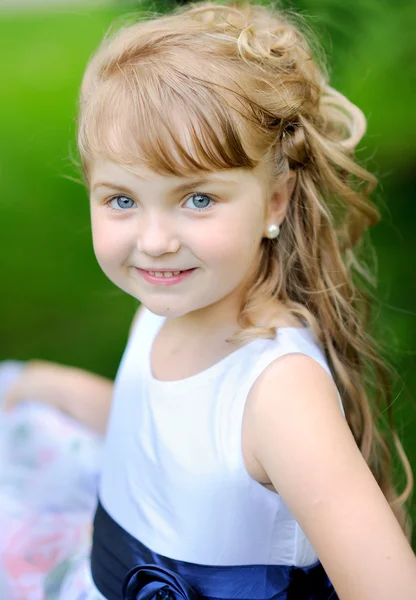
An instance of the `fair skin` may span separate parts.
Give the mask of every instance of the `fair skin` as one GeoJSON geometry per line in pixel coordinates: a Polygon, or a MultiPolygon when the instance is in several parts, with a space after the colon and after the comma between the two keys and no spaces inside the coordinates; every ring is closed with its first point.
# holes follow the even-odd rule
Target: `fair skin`
{"type": "Polygon", "coordinates": [[[389,506],[356,445],[350,430],[340,410],[335,385],[327,373],[311,357],[293,354],[275,360],[261,375],[252,388],[245,407],[244,427],[252,462],[257,465],[257,472],[266,475],[276,488],[314,547],[341,600],[413,600],[416,596],[416,558],[389,506]]]}
{"type": "Polygon", "coordinates": [[[120,288],[137,298],[153,312],[168,318],[164,331],[169,339],[188,344],[202,339],[225,338],[238,328],[237,317],[245,283],[254,267],[262,240],[270,223],[281,224],[287,208],[290,183],[276,185],[266,192],[264,172],[260,166],[258,170],[231,169],[208,176],[211,181],[198,185],[189,185],[188,189],[179,191],[174,188],[185,183],[182,178],[162,176],[140,169],[139,174],[134,174],[116,163],[96,158],[89,169],[91,221],[94,249],[97,260],[107,277],[120,288]],[[196,268],[191,277],[179,285],[164,287],[155,286],[145,281],[135,267],[155,271],[159,269],[180,270],[196,268]],[[265,214],[265,195],[270,195],[265,214]]]}
{"type": "Polygon", "coordinates": [[[48,404],[67,414],[89,428],[101,435],[105,434],[110,410],[114,385],[112,380],[72,366],[58,364],[48,361],[35,359],[27,361],[22,373],[6,392],[4,400],[4,406],[7,411],[11,411],[15,405],[26,400],[34,400],[48,404]]]}
{"type": "MultiPolygon", "coordinates": [[[[207,210],[199,212],[189,199],[194,186],[180,193],[173,191],[175,185],[184,183],[182,179],[158,177],[143,181],[118,165],[96,159],[91,170],[91,215],[94,247],[99,264],[114,283],[146,304],[153,312],[170,317],[157,340],[155,373],[165,378],[186,376],[186,371],[181,374],[179,365],[195,372],[220,359],[231,351],[225,339],[238,328],[235,317],[244,279],[248,275],[250,263],[254,260],[265,226],[264,204],[260,196],[265,193],[264,178],[240,169],[216,174],[212,181],[204,185],[204,191],[213,197],[199,196],[200,204],[212,207],[210,217],[207,210]],[[171,288],[156,289],[140,279],[132,265],[177,268],[198,267],[197,284],[187,288],[183,297],[171,288]],[[128,216],[112,213],[104,204],[109,196],[122,193],[127,186],[133,204],[145,212],[127,209],[128,216]],[[170,226],[180,227],[180,237],[168,233],[170,226]],[[161,372],[158,362],[171,366],[171,372],[161,372]],[[205,353],[201,355],[200,342],[203,337],[205,353]],[[188,356],[181,355],[180,348],[188,348],[188,356]],[[98,185],[103,182],[110,183],[110,189],[98,185]],[[200,363],[195,363],[194,357],[199,357],[200,363]],[[255,223],[255,228],[248,227],[251,222],[255,223]],[[244,187],[244,196],[238,193],[244,187]]],[[[112,394],[113,384],[110,380],[75,368],[43,361],[33,360],[28,362],[23,374],[7,393],[6,406],[10,408],[24,398],[35,398],[56,406],[101,434],[105,432],[112,394]]],[[[280,224],[284,216],[290,191],[290,184],[271,189],[267,222],[280,224]]],[[[151,173],[140,173],[148,177],[151,173]]]]}
{"type": "MultiPolygon", "coordinates": [[[[237,329],[237,311],[244,287],[269,223],[282,223],[289,202],[291,183],[271,189],[264,185],[264,173],[232,172],[236,186],[218,182],[177,194],[173,189],[179,180],[152,174],[140,178],[113,163],[97,159],[91,167],[91,213],[94,248],[100,267],[116,285],[139,300],[152,312],[168,317],[153,345],[151,360],[154,375],[161,379],[180,379],[191,375],[221,359],[229,351],[224,340],[237,329]],[[175,269],[197,268],[192,277],[177,286],[163,288],[152,286],[134,271],[135,266],[156,269],[165,267],[175,269]],[[192,203],[196,193],[211,195],[215,202],[212,209],[199,213],[192,203]],[[106,202],[120,209],[120,213],[111,212],[106,202]]],[[[413,600],[416,596],[416,558],[357,447],[339,406],[335,385],[327,373],[311,358],[297,353],[276,359],[254,383],[247,400],[243,422],[242,444],[247,470],[253,478],[277,490],[312,543],[341,600],[413,600]]],[[[281,307],[277,307],[276,314],[270,316],[270,325],[295,325],[282,318],[281,307]]]]}

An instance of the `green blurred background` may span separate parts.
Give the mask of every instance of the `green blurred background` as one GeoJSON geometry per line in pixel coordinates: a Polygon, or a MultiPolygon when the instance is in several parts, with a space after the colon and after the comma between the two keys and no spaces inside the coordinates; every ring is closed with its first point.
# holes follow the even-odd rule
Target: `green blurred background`
{"type": "MultiPolygon", "coordinates": [[[[139,7],[164,10],[173,5],[168,2],[142,4],[130,2],[48,2],[46,8],[35,1],[22,7],[17,0],[8,7],[0,7],[0,38],[2,94],[0,98],[1,134],[0,160],[2,197],[0,223],[1,279],[2,283],[0,333],[2,359],[40,358],[77,366],[113,378],[126,342],[128,329],[138,302],[109,283],[96,264],[91,242],[88,200],[72,162],[76,154],[74,141],[77,94],[86,62],[114,18],[139,7]]],[[[416,317],[414,304],[416,245],[416,207],[414,202],[416,113],[414,106],[416,40],[412,26],[416,17],[416,4],[400,0],[349,0],[299,0],[282,4],[300,12],[317,34],[329,60],[332,84],[363,109],[368,121],[368,133],[359,147],[358,156],[381,181],[374,197],[384,218],[370,234],[378,255],[378,286],[375,315],[386,357],[399,373],[395,386],[396,423],[412,466],[416,465],[416,413],[411,398],[416,396],[415,348],[416,338],[416,317]]],[[[416,516],[414,501],[411,509],[416,516]]]]}

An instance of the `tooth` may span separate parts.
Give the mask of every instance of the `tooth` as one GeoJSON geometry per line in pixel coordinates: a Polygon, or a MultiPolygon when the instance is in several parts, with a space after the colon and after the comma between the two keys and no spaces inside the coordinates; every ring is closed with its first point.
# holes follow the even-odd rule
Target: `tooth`
{"type": "Polygon", "coordinates": [[[163,274],[160,272],[156,272],[154,273],[156,277],[163,277],[163,274]]]}
{"type": "Polygon", "coordinates": [[[177,275],[182,271],[175,271],[177,272],[173,272],[173,275],[177,275]]]}
{"type": "Polygon", "coordinates": [[[166,278],[172,277],[172,272],[165,272],[164,275],[165,279],[166,278]]]}

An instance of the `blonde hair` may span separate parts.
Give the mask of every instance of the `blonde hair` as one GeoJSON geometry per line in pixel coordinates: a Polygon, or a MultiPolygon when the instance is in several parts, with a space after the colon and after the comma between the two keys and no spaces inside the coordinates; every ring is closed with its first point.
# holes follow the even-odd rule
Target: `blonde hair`
{"type": "Polygon", "coordinates": [[[238,320],[241,328],[229,341],[241,343],[258,337],[275,338],[276,328],[255,326],[255,316],[270,299],[280,301],[295,316],[307,322],[321,342],[344,405],[347,421],[357,444],[406,535],[411,540],[411,523],[405,506],[413,487],[412,471],[393,422],[390,372],[370,334],[371,295],[365,287],[376,285],[368,267],[358,259],[366,230],[379,221],[379,213],[368,197],[374,191],[378,180],[354,160],[354,151],[365,132],[367,122],[361,110],[328,84],[328,74],[313,37],[294,15],[277,7],[245,3],[220,4],[200,2],[177,8],[169,15],[144,14],[106,37],[88,65],[82,84],[78,128],[78,145],[87,185],[90,161],[97,155],[117,162],[134,171],[136,164],[163,175],[188,176],[198,170],[217,170],[231,168],[253,168],[264,161],[274,178],[286,178],[290,169],[296,170],[296,181],[288,211],[277,240],[263,240],[258,268],[247,289],[238,320]],[[387,411],[390,432],[406,475],[406,487],[400,495],[395,490],[391,463],[392,449],[388,437],[378,425],[387,411]]]}

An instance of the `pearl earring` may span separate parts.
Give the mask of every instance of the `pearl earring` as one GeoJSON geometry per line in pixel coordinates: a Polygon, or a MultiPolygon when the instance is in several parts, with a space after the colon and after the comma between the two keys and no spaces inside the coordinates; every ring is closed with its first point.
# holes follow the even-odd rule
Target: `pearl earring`
{"type": "Polygon", "coordinates": [[[272,239],[277,238],[280,232],[280,227],[276,224],[272,224],[268,226],[267,231],[267,238],[272,239]]]}

